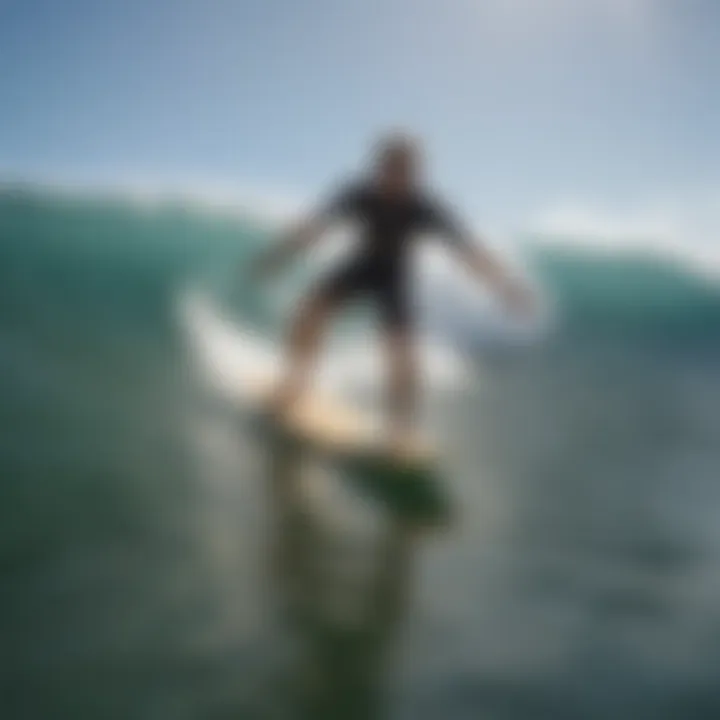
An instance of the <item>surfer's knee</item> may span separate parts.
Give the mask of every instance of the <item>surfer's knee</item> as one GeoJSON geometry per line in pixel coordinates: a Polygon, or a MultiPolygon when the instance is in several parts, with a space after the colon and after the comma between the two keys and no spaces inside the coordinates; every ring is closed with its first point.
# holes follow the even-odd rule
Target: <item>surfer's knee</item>
{"type": "Polygon", "coordinates": [[[387,341],[391,371],[396,380],[408,384],[415,384],[418,374],[418,366],[416,350],[412,339],[407,333],[394,333],[389,336],[387,341]]]}
{"type": "Polygon", "coordinates": [[[336,303],[333,298],[324,292],[311,293],[300,305],[299,312],[300,317],[304,318],[308,322],[321,322],[327,319],[332,312],[336,303]]]}
{"type": "Polygon", "coordinates": [[[297,311],[291,327],[291,336],[292,340],[295,344],[312,342],[323,329],[331,311],[330,305],[323,296],[316,295],[309,298],[301,304],[297,311]]]}

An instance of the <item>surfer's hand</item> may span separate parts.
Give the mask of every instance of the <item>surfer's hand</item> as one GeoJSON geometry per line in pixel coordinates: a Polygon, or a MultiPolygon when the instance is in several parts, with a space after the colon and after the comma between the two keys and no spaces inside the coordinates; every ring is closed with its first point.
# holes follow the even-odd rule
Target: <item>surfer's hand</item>
{"type": "Polygon", "coordinates": [[[500,295],[503,303],[509,312],[516,316],[525,318],[529,318],[533,316],[537,307],[537,303],[534,292],[528,287],[522,283],[509,281],[503,284],[500,290],[500,295]]]}

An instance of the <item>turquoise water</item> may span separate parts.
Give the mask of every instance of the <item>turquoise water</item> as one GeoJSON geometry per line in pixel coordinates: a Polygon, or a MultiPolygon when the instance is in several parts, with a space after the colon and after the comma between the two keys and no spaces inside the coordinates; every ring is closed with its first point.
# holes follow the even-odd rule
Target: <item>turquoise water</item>
{"type": "Polygon", "coordinates": [[[168,718],[343,717],[540,719],[715,718],[720,712],[720,484],[720,285],[685,266],[655,257],[539,248],[528,251],[532,268],[558,304],[558,325],[543,341],[519,347],[494,335],[464,306],[438,290],[437,337],[469,354],[473,383],[434,389],[431,413],[442,442],[447,483],[458,513],[456,525],[442,534],[417,536],[402,524],[382,524],[372,503],[351,493],[323,504],[333,531],[305,509],[291,485],[270,481],[269,453],[276,452],[249,437],[225,401],[190,360],[180,306],[188,293],[201,292],[244,326],[274,337],[291,300],[274,303],[236,271],[266,238],[267,230],[239,216],[176,202],[145,204],[6,187],[0,194],[0,644],[2,718],[168,718]]]}

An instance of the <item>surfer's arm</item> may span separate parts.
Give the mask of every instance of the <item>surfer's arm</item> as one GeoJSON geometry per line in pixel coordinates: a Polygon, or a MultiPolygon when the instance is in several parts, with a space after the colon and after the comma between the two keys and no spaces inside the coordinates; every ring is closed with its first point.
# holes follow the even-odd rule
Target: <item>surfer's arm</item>
{"type": "Polygon", "coordinates": [[[320,240],[335,222],[352,214],[358,203],[359,194],[357,188],[350,186],[344,187],[326,202],[284,233],[273,246],[260,256],[256,266],[261,272],[275,269],[298,254],[307,250],[320,240]]]}
{"type": "Polygon", "coordinates": [[[475,237],[456,216],[453,212],[437,203],[433,203],[429,209],[429,223],[432,229],[443,237],[455,254],[477,279],[486,285],[512,309],[519,312],[530,312],[534,305],[533,293],[489,248],[485,242],[475,237]]]}
{"type": "Polygon", "coordinates": [[[331,223],[329,218],[323,214],[312,214],[303,219],[283,233],[273,246],[260,255],[255,264],[255,269],[260,272],[272,271],[280,267],[299,253],[306,250],[319,241],[331,223]]]}
{"type": "Polygon", "coordinates": [[[534,305],[533,295],[529,288],[512,273],[485,244],[466,239],[461,243],[453,244],[457,252],[464,263],[478,280],[489,286],[494,293],[512,310],[525,313],[531,311],[534,305]]]}

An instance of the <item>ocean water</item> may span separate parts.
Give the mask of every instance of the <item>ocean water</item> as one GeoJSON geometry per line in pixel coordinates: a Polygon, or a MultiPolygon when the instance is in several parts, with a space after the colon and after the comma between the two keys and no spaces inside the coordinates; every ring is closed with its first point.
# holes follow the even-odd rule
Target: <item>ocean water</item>
{"type": "MultiPolygon", "coordinates": [[[[313,267],[301,266],[271,290],[249,283],[241,268],[270,234],[261,221],[181,200],[146,201],[8,186],[0,191],[0,712],[3,719],[409,718],[702,720],[720,715],[720,281],[678,257],[528,241],[528,267],[553,301],[556,319],[541,335],[515,331],[454,274],[430,272],[423,282],[423,355],[427,370],[426,416],[441,442],[446,489],[456,509],[455,522],[441,532],[419,532],[324,468],[259,441],[238,420],[232,399],[232,377],[243,365],[276,362],[276,337],[313,267]]],[[[382,382],[372,343],[361,318],[348,320],[331,344],[323,379],[371,398],[382,382]]]]}

